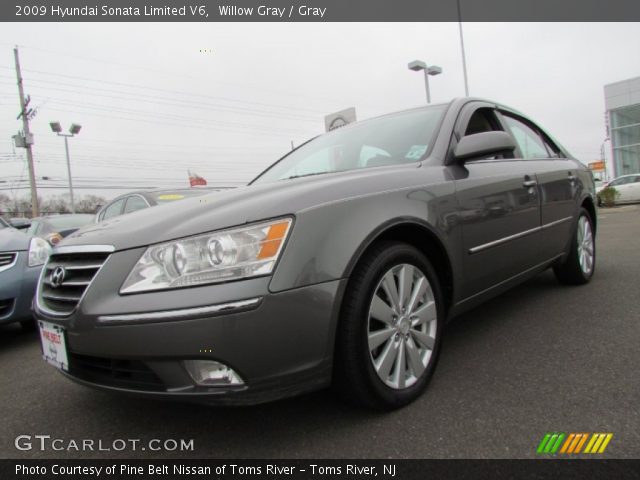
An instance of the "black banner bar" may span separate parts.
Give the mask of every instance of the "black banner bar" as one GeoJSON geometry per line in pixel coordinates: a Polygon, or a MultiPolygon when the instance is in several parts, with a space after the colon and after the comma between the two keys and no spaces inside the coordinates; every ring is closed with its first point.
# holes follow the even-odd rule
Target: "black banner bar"
{"type": "Polygon", "coordinates": [[[111,480],[152,479],[241,480],[270,478],[280,480],[334,480],[347,478],[355,480],[373,479],[380,480],[467,479],[483,478],[498,479],[548,478],[559,479],[640,479],[640,460],[541,459],[537,460],[280,460],[75,460],[15,460],[0,460],[0,476],[3,480],[32,478],[65,480],[94,478],[111,480]]]}
{"type": "Polygon", "coordinates": [[[460,0],[460,18],[455,0],[218,0],[145,0],[18,0],[14,2],[0,1],[0,22],[85,22],[89,21],[110,22],[304,22],[411,22],[456,21],[474,22],[485,21],[499,22],[546,21],[603,22],[616,21],[627,22],[640,21],[640,1],[633,0],[460,0]]]}

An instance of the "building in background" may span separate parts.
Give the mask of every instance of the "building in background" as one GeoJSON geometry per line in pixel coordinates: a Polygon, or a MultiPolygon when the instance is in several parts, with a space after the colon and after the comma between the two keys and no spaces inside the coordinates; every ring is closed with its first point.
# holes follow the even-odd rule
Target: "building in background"
{"type": "Polygon", "coordinates": [[[613,177],[640,172],[640,76],[630,79],[609,84],[604,86],[609,135],[611,140],[613,177]]]}

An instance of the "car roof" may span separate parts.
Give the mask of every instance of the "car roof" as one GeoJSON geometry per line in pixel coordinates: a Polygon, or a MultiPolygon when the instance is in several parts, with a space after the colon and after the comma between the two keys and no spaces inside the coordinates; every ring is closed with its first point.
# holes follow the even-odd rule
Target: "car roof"
{"type": "MultiPolygon", "coordinates": [[[[177,188],[173,189],[167,188],[156,188],[158,189],[139,190],[128,192],[120,195],[107,202],[105,205],[110,204],[120,199],[133,195],[138,195],[142,196],[146,198],[153,198],[153,195],[165,193],[169,194],[169,193],[192,192],[197,189],[189,188],[177,188]]],[[[206,192],[215,190],[218,187],[212,187],[210,188],[199,188],[196,190],[201,190],[206,192]]]]}

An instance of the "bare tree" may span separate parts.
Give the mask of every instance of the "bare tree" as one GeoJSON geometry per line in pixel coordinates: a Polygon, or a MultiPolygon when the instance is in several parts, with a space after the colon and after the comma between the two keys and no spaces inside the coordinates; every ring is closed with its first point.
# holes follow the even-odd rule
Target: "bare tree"
{"type": "Polygon", "coordinates": [[[76,213],[96,213],[99,208],[106,203],[106,199],[102,197],[90,194],[83,197],[80,200],[76,201],[76,213]]]}
{"type": "Polygon", "coordinates": [[[58,214],[71,213],[67,200],[62,196],[54,196],[49,198],[40,204],[40,210],[43,215],[50,214],[58,214]]]}

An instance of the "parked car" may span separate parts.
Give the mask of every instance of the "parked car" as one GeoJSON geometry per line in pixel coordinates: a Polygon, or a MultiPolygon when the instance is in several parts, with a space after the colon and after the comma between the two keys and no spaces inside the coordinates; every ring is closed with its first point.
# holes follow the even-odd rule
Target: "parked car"
{"type": "Polygon", "coordinates": [[[248,186],[141,211],[83,229],[56,246],[43,272],[35,302],[45,357],[67,377],[87,386],[160,398],[236,404],[261,402],[322,388],[334,382],[349,400],[378,409],[393,409],[413,401],[424,391],[436,367],[446,321],[550,267],[562,284],[585,284],[594,275],[596,219],[594,182],[591,173],[548,134],[521,113],[491,101],[465,98],[379,117],[339,128],[305,143],[268,168],[248,186]]]}
{"type": "Polygon", "coordinates": [[[602,202],[599,195],[602,190],[607,187],[614,187],[620,195],[616,197],[615,202],[617,204],[640,202],[640,173],[635,174],[629,174],[620,176],[596,189],[598,206],[602,204],[602,202]]]}
{"type": "Polygon", "coordinates": [[[26,231],[28,235],[41,237],[48,241],[51,245],[55,245],[67,236],[83,226],[93,223],[95,216],[91,214],[62,214],[57,215],[38,217],[31,219],[29,227],[26,231]]]}
{"type": "Polygon", "coordinates": [[[0,219],[0,324],[19,322],[26,328],[34,326],[31,310],[31,303],[35,293],[38,279],[43,265],[51,249],[50,245],[44,240],[38,237],[32,237],[10,226],[5,220],[0,219]]]}
{"type": "Polygon", "coordinates": [[[138,191],[120,195],[112,200],[100,209],[96,215],[95,221],[98,222],[114,217],[150,207],[191,197],[203,195],[212,192],[212,190],[199,188],[186,189],[138,191]]]}

